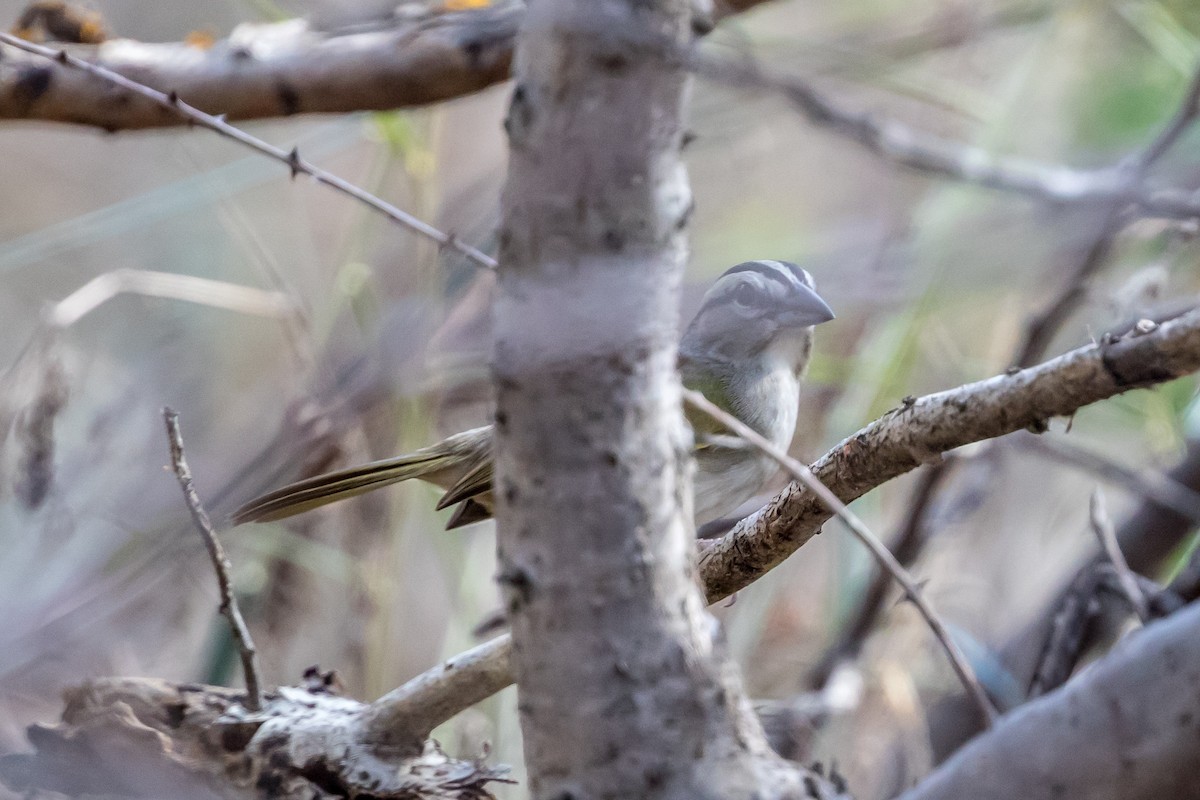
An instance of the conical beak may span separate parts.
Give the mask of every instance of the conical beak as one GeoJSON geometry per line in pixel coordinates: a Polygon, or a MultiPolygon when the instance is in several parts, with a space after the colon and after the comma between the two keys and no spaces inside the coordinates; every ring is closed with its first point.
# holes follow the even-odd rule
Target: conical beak
{"type": "Polygon", "coordinates": [[[835,319],[835,314],[826,302],[812,289],[805,286],[800,286],[794,301],[780,316],[785,325],[796,327],[805,327],[817,325],[835,319]]]}

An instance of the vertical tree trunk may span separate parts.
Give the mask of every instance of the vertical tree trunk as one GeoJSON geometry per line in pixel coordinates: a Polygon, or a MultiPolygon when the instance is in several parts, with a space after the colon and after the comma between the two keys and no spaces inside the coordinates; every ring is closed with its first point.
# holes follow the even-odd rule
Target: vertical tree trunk
{"type": "Polygon", "coordinates": [[[679,153],[687,78],[665,55],[690,37],[687,0],[533,0],[519,47],[514,94],[507,122],[512,156],[505,194],[494,367],[497,386],[497,479],[500,567],[515,642],[514,659],[533,796],[539,798],[663,798],[800,796],[800,774],[770,753],[735,678],[713,646],[711,627],[692,576],[690,479],[686,472],[690,435],[681,416],[676,360],[677,303],[691,198],[679,153]]]}

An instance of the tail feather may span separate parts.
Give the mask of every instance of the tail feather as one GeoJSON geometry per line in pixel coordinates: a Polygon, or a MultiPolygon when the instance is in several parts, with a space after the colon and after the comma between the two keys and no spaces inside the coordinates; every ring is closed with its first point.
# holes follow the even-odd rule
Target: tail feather
{"type": "Polygon", "coordinates": [[[286,518],[340,500],[352,497],[395,483],[410,479],[423,477],[437,470],[435,463],[445,457],[433,454],[414,454],[375,462],[332,473],[317,476],[293,483],[258,497],[237,509],[232,516],[234,525],[249,522],[267,522],[286,518]]]}
{"type": "Polygon", "coordinates": [[[486,475],[490,477],[490,462],[492,431],[489,425],[456,434],[440,442],[410,454],[374,462],[302,480],[255,498],[235,511],[232,516],[233,524],[274,521],[395,483],[414,478],[421,479],[445,489],[456,484],[465,474],[475,475],[480,473],[481,462],[486,462],[486,475]]]}

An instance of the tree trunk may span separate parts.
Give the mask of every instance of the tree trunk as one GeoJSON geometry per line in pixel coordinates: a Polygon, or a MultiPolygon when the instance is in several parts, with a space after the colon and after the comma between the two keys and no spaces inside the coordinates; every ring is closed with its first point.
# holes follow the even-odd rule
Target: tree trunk
{"type": "Polygon", "coordinates": [[[686,0],[543,0],[531,3],[517,56],[517,80],[507,123],[512,158],[505,192],[494,365],[497,388],[497,478],[500,572],[514,637],[514,658],[532,794],[538,798],[663,798],[800,796],[802,773],[772,756],[726,661],[713,646],[712,624],[694,582],[688,432],[682,417],[675,364],[678,296],[691,198],[680,156],[687,77],[668,56],[691,37],[686,0]]]}

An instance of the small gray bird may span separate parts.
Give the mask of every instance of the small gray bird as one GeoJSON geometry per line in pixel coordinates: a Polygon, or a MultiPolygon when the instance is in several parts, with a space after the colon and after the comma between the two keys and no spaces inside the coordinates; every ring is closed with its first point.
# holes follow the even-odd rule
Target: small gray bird
{"type": "MultiPolygon", "coordinates": [[[[702,305],[681,338],[679,368],[684,383],[750,426],[782,449],[790,445],[797,418],[800,379],[811,354],[813,326],[834,319],[834,313],[816,292],[809,272],[789,262],[761,260],[742,263],[726,271],[705,294],[702,305]]],[[[300,481],[254,499],[233,513],[234,524],[276,520],[410,478],[419,478],[445,490],[437,509],[458,505],[447,525],[448,530],[492,516],[492,428],[486,425],[460,433],[413,453],[300,481]]],[[[773,460],[755,450],[706,442],[706,435],[725,432],[716,422],[688,409],[689,421],[697,434],[694,515],[700,523],[731,511],[755,493],[776,468],[773,460]]]]}

